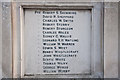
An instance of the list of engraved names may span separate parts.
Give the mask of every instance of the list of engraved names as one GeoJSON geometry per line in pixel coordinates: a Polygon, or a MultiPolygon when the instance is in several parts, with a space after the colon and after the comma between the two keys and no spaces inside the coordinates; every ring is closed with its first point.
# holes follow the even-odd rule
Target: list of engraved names
{"type": "MultiPolygon", "coordinates": [[[[78,74],[84,72],[89,73],[90,69],[90,21],[91,17],[90,15],[90,11],[86,11],[80,10],[82,11],[70,10],[33,10],[32,12],[32,16],[33,14],[37,16],[36,23],[37,25],[31,27],[37,27],[35,35],[37,35],[37,37],[34,37],[38,40],[36,42],[39,44],[35,45],[37,50],[37,54],[34,55],[37,55],[36,59],[37,63],[37,67],[36,72],[42,74],[78,74]]],[[[32,52],[31,54],[33,54],[32,52]]]]}

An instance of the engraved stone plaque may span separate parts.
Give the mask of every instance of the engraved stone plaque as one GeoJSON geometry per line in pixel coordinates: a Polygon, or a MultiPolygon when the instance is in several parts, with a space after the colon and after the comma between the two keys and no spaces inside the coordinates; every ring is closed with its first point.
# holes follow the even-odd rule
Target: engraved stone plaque
{"type": "Polygon", "coordinates": [[[24,25],[23,30],[24,36],[23,34],[24,58],[25,62],[24,63],[24,73],[27,74],[90,74],[91,68],[91,31],[92,25],[91,27],[92,18],[91,20],[92,15],[91,14],[91,10],[83,9],[85,10],[68,10],[62,9],[64,10],[54,9],[49,10],[47,9],[25,9],[24,25]]]}

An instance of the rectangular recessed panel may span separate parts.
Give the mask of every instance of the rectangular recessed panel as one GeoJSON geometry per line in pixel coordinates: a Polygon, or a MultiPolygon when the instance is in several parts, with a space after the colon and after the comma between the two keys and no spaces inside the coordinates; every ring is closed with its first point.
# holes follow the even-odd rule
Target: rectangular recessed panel
{"type": "Polygon", "coordinates": [[[25,26],[23,27],[24,35],[23,39],[24,45],[23,43],[24,49],[24,73],[27,74],[90,74],[91,66],[91,51],[90,47],[91,41],[91,10],[56,10],[32,9],[25,9],[25,26]]]}

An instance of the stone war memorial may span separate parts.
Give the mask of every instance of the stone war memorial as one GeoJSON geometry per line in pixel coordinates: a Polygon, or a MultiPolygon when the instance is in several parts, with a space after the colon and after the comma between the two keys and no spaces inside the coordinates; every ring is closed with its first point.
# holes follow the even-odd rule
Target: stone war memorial
{"type": "Polygon", "coordinates": [[[119,11],[120,5],[119,0],[62,0],[0,0],[0,30],[0,79],[4,80],[5,79],[18,79],[22,78],[27,79],[56,80],[71,80],[98,79],[108,79],[119,80],[119,51],[119,36],[120,32],[119,25],[119,11]]]}

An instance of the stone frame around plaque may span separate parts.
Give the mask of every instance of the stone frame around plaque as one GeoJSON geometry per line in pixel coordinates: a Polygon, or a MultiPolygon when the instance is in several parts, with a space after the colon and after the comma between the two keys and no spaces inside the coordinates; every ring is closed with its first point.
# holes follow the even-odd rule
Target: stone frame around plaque
{"type": "Polygon", "coordinates": [[[60,2],[55,2],[51,3],[47,2],[45,4],[41,3],[36,3],[38,4],[32,3],[27,3],[21,2],[23,3],[13,3],[12,9],[13,15],[12,17],[14,17],[13,20],[13,38],[15,39],[13,43],[13,74],[14,72],[13,76],[15,77],[19,77],[17,76],[24,78],[57,78],[85,78],[94,77],[98,78],[103,77],[103,44],[103,4],[102,2],[96,3],[84,3],[80,2],[70,3],[62,2],[62,6],[60,2]],[[24,9],[27,9],[25,8],[36,9],[36,8],[43,9],[59,9],[64,10],[62,9],[78,10],[82,9],[87,10],[87,9],[91,10],[92,17],[91,24],[92,22],[91,29],[91,62],[91,73],[86,75],[87,74],[81,74],[83,75],[78,74],[68,75],[43,75],[37,74],[39,75],[33,74],[24,74],[24,58],[26,58],[22,55],[24,55],[24,48],[23,44],[24,44],[23,40],[24,26],[24,9]]]}

